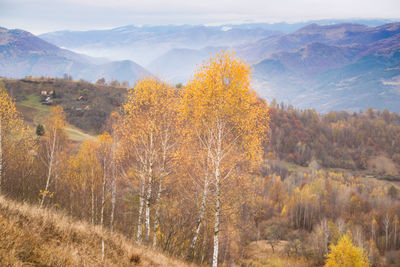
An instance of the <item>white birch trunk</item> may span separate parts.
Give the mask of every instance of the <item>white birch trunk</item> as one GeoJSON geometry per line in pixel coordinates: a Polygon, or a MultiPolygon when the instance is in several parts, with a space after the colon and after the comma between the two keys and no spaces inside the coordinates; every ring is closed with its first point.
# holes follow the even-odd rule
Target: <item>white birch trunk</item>
{"type": "Polygon", "coordinates": [[[206,172],[204,183],[202,199],[200,211],[198,220],[197,220],[195,233],[191,243],[187,257],[188,261],[192,259],[193,252],[196,245],[201,227],[202,222],[204,217],[208,192],[208,169],[206,172]]]}
{"type": "Polygon", "coordinates": [[[53,139],[51,148],[50,152],[49,161],[48,171],[46,184],[45,189],[42,195],[41,203],[40,204],[40,208],[42,208],[44,203],[45,198],[47,194],[48,188],[49,188],[52,171],[54,158],[54,155],[56,143],[57,134],[56,136],[57,130],[54,130],[53,139]]]}
{"type": "Polygon", "coordinates": [[[388,213],[386,213],[384,220],[385,236],[385,247],[386,251],[388,249],[389,237],[389,230],[390,222],[390,218],[388,213]]]}
{"type": "Polygon", "coordinates": [[[154,217],[153,228],[153,241],[152,245],[153,249],[156,247],[157,243],[157,234],[159,226],[160,206],[160,201],[162,189],[162,185],[163,179],[164,178],[160,177],[159,185],[157,194],[156,199],[156,204],[155,202],[156,207],[155,218],[154,217]]]}
{"type": "Polygon", "coordinates": [[[145,241],[147,245],[149,243],[150,233],[150,203],[152,191],[153,175],[153,152],[154,154],[153,147],[153,133],[151,133],[150,136],[150,145],[149,150],[148,175],[148,185],[146,198],[145,215],[145,224],[146,232],[145,241]]]}
{"type": "Polygon", "coordinates": [[[155,218],[153,224],[153,242],[152,247],[155,248],[157,244],[157,233],[159,229],[160,221],[160,205],[161,195],[163,188],[163,179],[168,175],[167,166],[167,158],[169,147],[169,133],[168,129],[167,129],[164,134],[162,140],[162,159],[158,190],[156,198],[156,201],[155,206],[156,204],[155,218]]]}
{"type": "Polygon", "coordinates": [[[145,182],[145,178],[144,171],[143,169],[140,174],[140,184],[139,201],[138,220],[137,231],[137,235],[136,242],[139,244],[141,244],[142,238],[142,220],[144,201],[145,182]]]}
{"type": "Polygon", "coordinates": [[[149,166],[148,181],[148,185],[146,198],[145,215],[145,223],[146,233],[145,240],[146,244],[148,244],[150,235],[150,203],[152,191],[152,164],[151,162],[149,166]]]}
{"type": "Polygon", "coordinates": [[[219,243],[219,228],[220,220],[219,222],[220,212],[220,194],[219,167],[219,163],[217,160],[217,164],[215,172],[216,186],[216,197],[215,212],[215,216],[214,237],[214,245],[213,258],[213,262],[212,266],[215,267],[219,266],[218,265],[218,261],[219,243]]]}

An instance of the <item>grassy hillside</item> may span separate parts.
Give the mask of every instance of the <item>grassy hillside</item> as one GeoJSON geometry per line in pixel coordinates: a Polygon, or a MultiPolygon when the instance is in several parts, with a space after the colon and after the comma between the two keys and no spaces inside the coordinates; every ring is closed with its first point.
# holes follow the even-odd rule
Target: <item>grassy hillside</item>
{"type": "Polygon", "coordinates": [[[28,204],[22,204],[12,201],[0,196],[0,266],[101,266],[101,239],[105,240],[105,253],[104,266],[189,266],[183,262],[169,258],[157,252],[133,244],[126,238],[119,234],[112,234],[98,226],[94,227],[84,222],[74,220],[63,213],[54,210],[40,209],[28,204]]]}
{"type": "MultiPolygon", "coordinates": [[[[31,126],[33,131],[38,124],[43,124],[47,117],[50,110],[50,106],[40,104],[39,96],[34,94],[26,95],[26,99],[16,104],[17,109],[23,114],[24,119],[27,124],[31,126]]],[[[66,129],[70,139],[73,141],[84,141],[89,140],[95,137],[74,126],[69,124],[66,129]]]]}
{"type": "Polygon", "coordinates": [[[22,114],[26,122],[33,128],[45,120],[50,110],[50,106],[41,104],[41,91],[48,91],[55,90],[56,96],[53,100],[54,104],[61,105],[66,112],[67,120],[70,125],[67,130],[72,140],[80,141],[93,138],[91,135],[102,132],[105,122],[112,111],[118,109],[121,105],[126,88],[94,84],[84,81],[73,81],[61,79],[51,79],[44,78],[40,79],[0,79],[0,86],[4,86],[11,96],[15,99],[17,108],[22,114]],[[78,100],[81,96],[83,100],[78,100]]]}

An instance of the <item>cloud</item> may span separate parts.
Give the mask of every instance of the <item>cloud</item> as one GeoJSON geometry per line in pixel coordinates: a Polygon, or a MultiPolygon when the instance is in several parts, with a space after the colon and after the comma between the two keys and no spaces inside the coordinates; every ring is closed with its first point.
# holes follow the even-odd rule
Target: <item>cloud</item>
{"type": "Polygon", "coordinates": [[[112,27],[130,24],[192,24],[240,21],[264,21],[268,22],[285,21],[293,22],[305,20],[331,18],[399,18],[400,1],[396,0],[270,0],[203,0],[199,1],[177,0],[139,0],[48,0],[0,0],[0,25],[11,28],[23,28],[37,33],[47,31],[65,29],[87,29],[112,27]]]}

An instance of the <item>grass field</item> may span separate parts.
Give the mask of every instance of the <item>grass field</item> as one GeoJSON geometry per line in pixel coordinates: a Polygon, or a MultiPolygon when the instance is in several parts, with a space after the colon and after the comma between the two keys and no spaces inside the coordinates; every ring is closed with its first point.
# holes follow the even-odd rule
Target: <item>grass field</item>
{"type": "MultiPolygon", "coordinates": [[[[17,110],[21,112],[25,122],[31,127],[32,131],[34,131],[36,126],[40,123],[44,123],[46,119],[50,112],[50,106],[40,104],[40,99],[38,95],[28,95],[24,101],[16,103],[17,110]]],[[[71,125],[66,126],[66,131],[69,137],[73,141],[80,142],[90,140],[96,138],[91,135],[86,133],[79,129],[71,125]]]]}

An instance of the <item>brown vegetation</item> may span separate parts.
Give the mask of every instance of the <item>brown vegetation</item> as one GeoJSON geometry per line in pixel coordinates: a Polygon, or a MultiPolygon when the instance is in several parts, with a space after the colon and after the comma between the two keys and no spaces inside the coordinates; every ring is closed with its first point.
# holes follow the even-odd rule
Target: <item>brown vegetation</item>
{"type": "Polygon", "coordinates": [[[102,265],[101,256],[101,240],[104,239],[106,248],[104,266],[189,266],[183,262],[167,257],[157,252],[141,246],[135,245],[123,235],[116,233],[112,233],[98,226],[93,226],[83,221],[76,221],[63,212],[52,209],[42,209],[26,203],[19,203],[0,196],[0,266],[7,266],[98,266],[102,265]]]}

